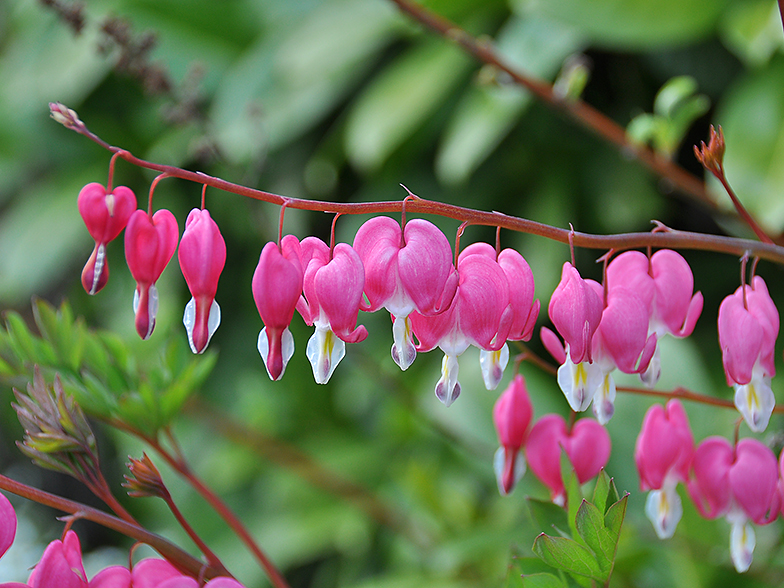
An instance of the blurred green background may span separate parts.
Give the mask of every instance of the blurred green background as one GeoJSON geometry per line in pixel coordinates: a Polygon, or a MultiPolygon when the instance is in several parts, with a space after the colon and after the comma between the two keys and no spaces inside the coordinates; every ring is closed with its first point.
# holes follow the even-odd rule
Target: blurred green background
{"type": "MultiPolygon", "coordinates": [[[[186,344],[181,315],[189,293],[174,261],[158,283],[162,307],[152,339],[142,344],[133,330],[133,282],[124,264],[121,240],[109,245],[110,284],[94,299],[83,292],[78,276],[93,246],[76,208],[76,195],[84,183],[106,181],[109,153],[49,119],[48,101],[64,102],[100,137],[147,159],[197,170],[287,196],[346,202],[401,199],[401,183],[422,197],[597,233],[650,230],[652,218],[679,229],[748,236],[749,232],[730,217],[678,193],[635,161],[539,103],[499,74],[413,23],[385,0],[90,0],[83,3],[83,28],[74,32],[74,3],[2,0],[0,15],[0,306],[31,318],[32,295],[58,304],[66,298],[90,326],[115,331],[145,362],[171,340],[186,344]]],[[[528,514],[525,495],[546,498],[547,492],[529,473],[511,497],[499,497],[491,467],[496,442],[491,407],[512,374],[492,393],[483,389],[475,349],[461,358],[462,397],[447,410],[433,397],[441,353],[422,354],[404,375],[389,358],[390,321],[380,313],[360,316],[371,336],[349,349],[328,386],[314,385],[303,350],[311,331],[296,316],[292,328],[298,349],[281,382],[270,382],[255,347],[260,324],[249,284],[263,244],[277,236],[278,208],[209,189],[206,203],[226,239],[229,257],[217,295],[224,321],[210,344],[218,360],[198,399],[243,425],[230,440],[206,411],[189,404],[174,429],[197,470],[237,511],[295,588],[372,588],[517,586],[510,558],[531,556],[532,539],[542,530],[528,514]]],[[[784,33],[774,0],[430,0],[426,6],[494,44],[506,60],[533,76],[553,81],[568,57],[583,54],[591,72],[583,97],[623,126],[646,112],[679,139],[669,143],[672,158],[701,176],[691,145],[707,138],[709,122],[724,126],[727,176],[744,202],[774,236],[784,232],[784,33]],[[705,111],[687,125],[653,102],[668,79],[690,75],[705,111]]],[[[784,577],[781,522],[759,529],[754,562],[748,574],[736,575],[728,554],[729,527],[723,520],[703,522],[689,503],[674,539],[660,543],[644,516],[632,454],[648,398],[621,395],[609,426],[614,451],[607,469],[620,490],[633,493],[611,586],[776,586],[784,577]]],[[[730,399],[721,366],[714,319],[721,299],[739,285],[736,258],[685,251],[707,303],[693,338],[664,342],[661,390],[681,386],[730,399]]],[[[195,527],[248,588],[268,585],[251,557],[193,491],[162,467],[173,494],[195,527]]],[[[0,469],[13,477],[89,501],[73,482],[35,469],[12,445],[23,434],[9,407],[13,380],[2,384],[0,469]]],[[[0,580],[23,580],[46,543],[60,533],[52,515],[16,499],[23,520],[15,553],[0,562],[0,580]]],[[[545,309],[569,248],[540,238],[504,232],[501,244],[519,249],[533,268],[538,296],[545,309]]],[[[94,526],[78,523],[90,569],[127,560],[127,542],[94,526]]],[[[125,455],[140,456],[142,446],[125,435],[99,426],[108,478],[119,488],[125,455]]],[[[553,378],[531,365],[522,366],[537,415],[568,408],[553,378]]],[[[171,178],[158,184],[155,206],[171,208],[181,223],[199,200],[201,187],[171,178]]],[[[150,499],[124,500],[144,524],[192,549],[164,507],[150,499]]],[[[732,434],[733,411],[687,405],[696,438],[732,434]]],[[[285,232],[328,238],[331,216],[290,210],[286,215],[285,232]]],[[[154,175],[119,161],[114,183],[131,186],[142,204],[154,175]]],[[[784,298],[781,269],[764,262],[758,267],[780,309],[784,298]]],[[[599,277],[598,251],[576,251],[583,276],[599,277]]],[[[344,217],[337,223],[338,239],[350,242],[365,217],[344,217]]],[[[779,449],[782,420],[776,415],[763,439],[779,449]]],[[[471,227],[462,241],[493,240],[493,229],[471,227]]],[[[431,217],[452,239],[458,223],[431,217]]],[[[720,210],[729,200],[711,184],[720,210]]]]}

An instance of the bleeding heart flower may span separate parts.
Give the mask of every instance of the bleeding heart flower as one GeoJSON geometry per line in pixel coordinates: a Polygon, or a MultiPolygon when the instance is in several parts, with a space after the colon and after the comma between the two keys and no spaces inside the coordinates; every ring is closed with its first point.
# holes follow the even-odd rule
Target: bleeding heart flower
{"type": "Polygon", "coordinates": [[[31,588],[88,588],[85,571],[83,565],[80,545],[78,537],[74,532],[69,530],[62,541],[58,540],[52,541],[46,548],[40,562],[36,565],[27,582],[31,588]]]}
{"type": "Polygon", "coordinates": [[[225,242],[217,225],[207,210],[194,208],[187,217],[185,228],[178,251],[178,257],[181,269],[192,296],[185,310],[183,322],[187,330],[190,347],[194,353],[203,353],[220,322],[221,317],[219,305],[215,300],[219,278],[225,264],[226,256],[225,242]]]}
{"type": "Polygon", "coordinates": [[[775,399],[771,387],[771,379],[775,374],[774,354],[775,344],[779,329],[779,315],[762,278],[755,275],[751,286],[742,286],[733,294],[725,298],[719,308],[718,321],[719,340],[722,351],[723,362],[727,383],[735,388],[735,403],[752,432],[762,432],[766,428],[775,405],[775,399]]]}
{"type": "Polygon", "coordinates": [[[452,262],[451,246],[442,232],[434,225],[426,220],[416,219],[408,221],[403,231],[397,222],[388,217],[381,216],[370,219],[361,226],[355,237],[353,246],[362,261],[365,272],[364,292],[368,300],[368,304],[361,303],[360,309],[371,312],[384,307],[394,316],[392,357],[401,369],[405,370],[412,364],[417,354],[408,315],[414,310],[425,316],[437,314],[448,308],[455,294],[458,278],[452,262]]]}
{"type": "Polygon", "coordinates": [[[129,188],[122,186],[116,187],[108,195],[106,188],[98,183],[89,183],[78,194],[78,208],[90,234],[95,241],[95,247],[82,272],[81,279],[84,288],[90,295],[95,294],[106,285],[109,275],[108,263],[106,257],[106,247],[109,242],[116,238],[127,224],[131,215],[136,208],[136,197],[129,188]]]}
{"type": "Polygon", "coordinates": [[[364,286],[364,269],[360,257],[349,244],[338,243],[332,252],[324,242],[315,237],[308,237],[301,242],[302,265],[305,267],[303,285],[304,296],[297,305],[297,309],[307,324],[315,325],[316,329],[307,346],[306,354],[312,365],[315,381],[321,384],[327,383],[337,365],[345,355],[345,342],[354,343],[364,340],[368,333],[364,326],[356,326],[357,319],[364,286]]]}
{"type": "Polygon", "coordinates": [[[533,413],[533,408],[526,389],[524,378],[518,374],[512,381],[506,390],[501,394],[494,407],[493,414],[493,419],[501,447],[497,451],[494,458],[494,468],[500,493],[504,495],[511,493],[515,485],[524,474],[526,468],[525,459],[521,450],[528,435],[528,430],[533,413]]]}
{"type": "Polygon", "coordinates": [[[282,238],[280,246],[274,242],[267,243],[262,250],[259,262],[253,276],[252,287],[255,303],[265,327],[261,330],[258,340],[258,349],[269,375],[272,380],[279,380],[283,375],[286,366],[294,351],[294,342],[289,327],[303,288],[303,273],[300,257],[300,243],[294,235],[287,235],[282,238]]]}
{"type": "Polygon", "coordinates": [[[13,543],[15,536],[17,525],[17,519],[13,507],[8,499],[4,494],[0,493],[0,558],[6,553],[13,543]]]}
{"type": "Polygon", "coordinates": [[[525,452],[528,465],[537,477],[550,489],[553,502],[563,506],[566,500],[564,484],[561,472],[561,450],[565,452],[574,469],[578,482],[582,484],[595,477],[606,464],[610,454],[611,446],[610,437],[604,428],[595,420],[586,418],[578,420],[569,432],[563,418],[555,413],[543,417],[533,425],[525,445],[525,452]]]}
{"type": "Polygon", "coordinates": [[[126,259],[131,273],[137,283],[134,297],[135,327],[142,340],[149,338],[154,328],[158,305],[158,295],[155,284],[176,250],[179,236],[177,221],[170,211],[161,208],[152,216],[142,210],[137,210],[130,218],[125,233],[125,249],[126,259]]]}

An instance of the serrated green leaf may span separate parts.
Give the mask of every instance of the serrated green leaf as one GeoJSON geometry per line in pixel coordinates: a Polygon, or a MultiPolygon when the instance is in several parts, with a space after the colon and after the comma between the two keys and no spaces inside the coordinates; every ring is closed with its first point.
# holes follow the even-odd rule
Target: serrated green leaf
{"type": "Polygon", "coordinates": [[[610,506],[604,518],[605,526],[612,535],[614,537],[619,537],[621,529],[625,516],[629,494],[626,492],[622,498],[610,506]]]}
{"type": "Polygon", "coordinates": [[[594,553],[601,568],[606,574],[610,572],[616,549],[617,541],[617,536],[613,536],[605,527],[603,513],[595,506],[584,499],[576,515],[576,527],[580,536],[594,553]]]}
{"type": "Polygon", "coordinates": [[[551,574],[545,573],[537,573],[539,574],[524,575],[522,578],[522,586],[525,588],[564,588],[564,584],[561,579],[551,574]]]}
{"type": "Polygon", "coordinates": [[[535,539],[533,547],[535,553],[551,566],[567,572],[599,581],[603,581],[605,577],[598,562],[590,551],[574,540],[560,537],[551,537],[542,533],[535,539]]]}

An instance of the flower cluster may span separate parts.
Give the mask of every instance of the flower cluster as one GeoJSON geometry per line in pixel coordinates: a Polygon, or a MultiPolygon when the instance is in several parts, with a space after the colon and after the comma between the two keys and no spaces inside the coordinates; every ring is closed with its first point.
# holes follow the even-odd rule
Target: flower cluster
{"type": "Polygon", "coordinates": [[[543,416],[528,430],[534,412],[522,377],[518,375],[501,395],[494,407],[493,418],[501,447],[496,451],[494,467],[501,495],[509,494],[526,471],[526,461],[537,478],[549,488],[553,502],[564,506],[566,495],[561,469],[561,453],[565,453],[573,468],[578,481],[582,484],[595,477],[606,464],[610,456],[611,444],[607,431],[597,421],[588,418],[579,420],[570,427],[560,415],[550,414],[543,416]]]}
{"type": "Polygon", "coordinates": [[[461,253],[455,267],[449,242],[436,226],[425,220],[411,220],[403,227],[389,217],[376,217],[361,225],[352,246],[342,242],[331,247],[313,236],[300,242],[291,234],[264,246],[253,279],[253,295],[264,325],[259,337],[259,350],[272,380],[281,378],[295,346],[288,328],[295,310],[316,330],[306,347],[316,383],[326,383],[345,354],[345,343],[356,343],[368,337],[364,326],[357,326],[359,310],[370,312],[385,308],[393,320],[392,357],[402,370],[408,369],[418,353],[439,347],[445,354],[441,377],[435,388],[436,396],[448,406],[460,395],[457,358],[472,344],[481,350],[481,368],[487,389],[497,388],[509,357],[506,340],[530,340],[540,305],[534,298],[533,272],[520,254],[510,248],[499,252],[485,243],[472,244],[461,253]]]}
{"type": "Polygon", "coordinates": [[[754,438],[743,438],[734,446],[722,437],[715,436],[705,439],[695,448],[687,416],[678,400],[670,400],[665,407],[654,405],[647,412],[636,446],[635,456],[642,490],[650,490],[646,506],[646,513],[660,539],[672,536],[683,512],[676,486],[679,482],[684,484],[699,513],[706,518],[725,517],[731,526],[730,551],[733,563],[739,572],[745,572],[750,566],[755,545],[755,536],[752,523],[762,525],[769,524],[778,518],[784,504],[784,451],[778,463],[772,450],[754,438]]]}
{"type": "MultiPolygon", "coordinates": [[[[31,572],[27,583],[9,582],[0,584],[0,588],[129,588],[141,586],[152,588],[199,588],[202,584],[192,577],[182,573],[170,563],[161,559],[149,558],[141,561],[129,568],[122,566],[110,566],[97,573],[91,580],[87,579],[82,560],[81,545],[75,532],[68,530],[62,540],[53,540],[46,548],[41,559],[31,572]]],[[[0,558],[4,555],[12,545],[16,533],[17,521],[15,511],[6,496],[0,493],[0,558]]],[[[202,585],[206,588],[244,588],[238,581],[228,577],[217,577],[202,585]]]]}

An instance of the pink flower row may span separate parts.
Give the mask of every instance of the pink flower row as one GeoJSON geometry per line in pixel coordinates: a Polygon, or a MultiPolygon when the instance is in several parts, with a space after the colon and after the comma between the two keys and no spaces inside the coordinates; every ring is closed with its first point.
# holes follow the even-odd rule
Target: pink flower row
{"type": "MultiPolygon", "coordinates": [[[[69,530],[62,540],[54,540],[47,546],[39,563],[34,567],[26,584],[15,582],[0,583],[0,588],[199,588],[202,584],[192,577],[183,574],[165,560],[152,558],[142,560],[130,569],[123,566],[112,566],[105,568],[88,581],[83,565],[80,543],[77,534],[69,530]]],[[[0,492],[0,558],[11,548],[15,536],[17,521],[14,509],[8,499],[0,492]]],[[[217,577],[203,584],[205,588],[244,588],[238,581],[227,577],[217,577]]]]}

